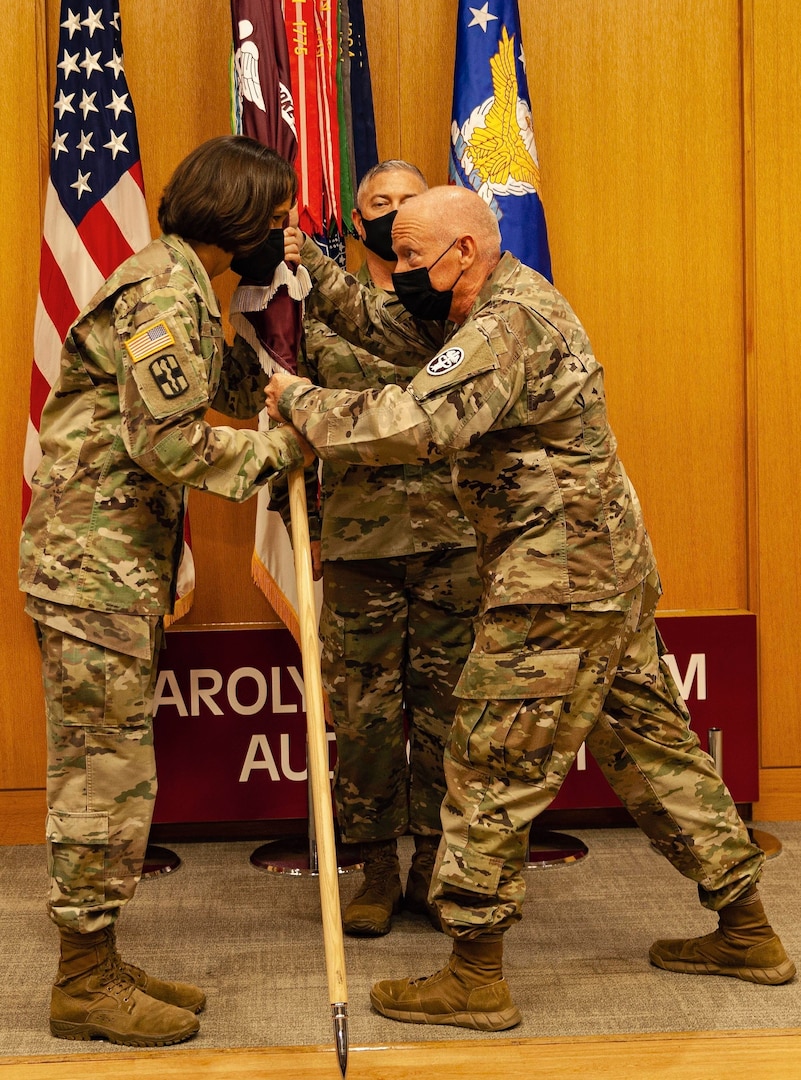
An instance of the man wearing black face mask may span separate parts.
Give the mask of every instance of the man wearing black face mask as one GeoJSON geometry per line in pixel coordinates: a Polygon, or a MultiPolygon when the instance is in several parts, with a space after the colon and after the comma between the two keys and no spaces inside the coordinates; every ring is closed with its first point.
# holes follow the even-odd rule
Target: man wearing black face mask
{"type": "Polygon", "coordinates": [[[393,287],[400,301],[407,310],[417,318],[427,320],[444,321],[448,319],[453,300],[453,290],[464,272],[460,270],[451,287],[444,289],[437,289],[431,283],[430,272],[457,243],[455,238],[429,267],[420,267],[408,270],[402,273],[393,273],[392,277],[393,287]]]}
{"type": "MultiPolygon", "coordinates": [[[[310,520],[317,577],[323,576],[324,602],[321,619],[323,673],[337,739],[338,759],[335,792],[339,825],[344,843],[359,846],[364,866],[364,883],[344,912],[344,930],[353,935],[381,935],[388,931],[402,895],[396,837],[408,832],[415,836],[415,853],[406,885],[405,907],[439,921],[426,899],[440,833],[439,807],[444,793],[443,751],[455,710],[453,688],[470,649],[480,585],[476,574],[474,534],[455,499],[448,462],[376,467],[327,462],[323,468],[320,514],[310,520]],[[410,760],[405,752],[408,731],[410,760]]],[[[399,207],[426,189],[425,179],[414,166],[402,161],[384,161],[368,172],[359,186],[353,224],[367,251],[357,277],[362,283],[391,291],[395,260],[390,234],[399,207]]],[[[387,385],[406,386],[420,368],[418,358],[385,360],[378,350],[365,351],[349,344],[324,323],[309,318],[305,328],[305,352],[298,371],[325,387],[378,390],[387,385]]],[[[272,488],[271,501],[286,515],[285,483],[272,488]]]]}
{"type": "Polygon", "coordinates": [[[718,914],[718,928],[703,937],[657,940],[648,952],[652,965],[675,972],[726,976],[774,986],[792,980],[796,968],[767,920],[757,889],[765,853],[755,846],[709,756],[702,752],[664,655],[654,618],[661,587],[640,505],[620,460],[606,410],[603,373],[583,327],[563,296],[545,279],[500,249],[500,232],[493,212],[475,192],[453,187],[432,189],[401,207],[393,227],[397,292],[411,281],[410,310],[447,312],[449,323],[423,323],[357,284],[289,230],[287,257],[299,251],[317,286],[312,294],[315,311],[344,333],[382,342],[385,357],[413,352],[428,362],[408,386],[361,394],[318,388],[281,373],[266,391],[270,416],[290,419],[324,459],[365,463],[426,461],[434,452],[450,455],[459,502],[475,529],[483,591],[475,644],[456,689],[460,702],[444,758],[447,793],[441,809],[443,833],[430,893],[454,948],[446,966],[428,978],[384,980],[373,987],[370,1001],[380,1013],[401,1021],[501,1031],[521,1021],[502,971],[503,936],[522,917],[524,864],[531,821],[552,802],[584,741],[655,850],[696,885],[702,905],[718,914]],[[432,355],[429,336],[439,326],[441,348],[432,355]]]}

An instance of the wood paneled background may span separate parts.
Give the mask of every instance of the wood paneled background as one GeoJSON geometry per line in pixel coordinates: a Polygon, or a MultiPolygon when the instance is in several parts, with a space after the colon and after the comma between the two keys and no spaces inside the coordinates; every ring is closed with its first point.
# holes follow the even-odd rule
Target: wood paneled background
{"type": "MultiPolygon", "coordinates": [[[[794,377],[801,305],[799,273],[801,171],[796,167],[801,129],[801,8],[790,0],[761,4],[748,0],[519,0],[555,280],[585,322],[607,374],[610,408],[624,460],[643,502],[665,586],[662,610],[753,610],[758,614],[761,719],[761,797],[754,816],[772,820],[801,817],[801,708],[795,655],[801,599],[799,482],[801,381],[794,377]]],[[[0,211],[3,231],[0,306],[6,328],[0,343],[3,379],[0,556],[3,647],[0,660],[0,842],[40,842],[43,822],[44,739],[37,650],[16,584],[21,458],[25,427],[41,221],[59,15],[57,0],[6,0],[9,32],[0,38],[0,211]]],[[[159,193],[176,163],[199,141],[228,131],[227,71],[230,30],[229,0],[121,0],[126,69],[137,114],[142,160],[153,227],[159,193]]],[[[446,182],[457,0],[364,0],[380,156],[414,160],[433,183],[446,182]]],[[[190,507],[199,587],[187,625],[260,624],[273,618],[249,574],[255,503],[236,506],[194,492],[190,507]]],[[[219,289],[226,302],[234,278],[219,289]]]]}

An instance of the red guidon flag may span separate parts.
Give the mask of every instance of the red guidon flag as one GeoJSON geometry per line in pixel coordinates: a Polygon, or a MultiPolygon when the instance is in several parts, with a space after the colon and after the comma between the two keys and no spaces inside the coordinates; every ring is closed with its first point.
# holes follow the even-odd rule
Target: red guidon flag
{"type": "Polygon", "coordinates": [[[338,5],[330,0],[285,0],[284,15],[297,130],[298,150],[296,164],[299,180],[298,208],[301,228],[312,236],[327,233],[331,225],[339,222],[339,134],[336,71],[339,44],[338,5]]]}

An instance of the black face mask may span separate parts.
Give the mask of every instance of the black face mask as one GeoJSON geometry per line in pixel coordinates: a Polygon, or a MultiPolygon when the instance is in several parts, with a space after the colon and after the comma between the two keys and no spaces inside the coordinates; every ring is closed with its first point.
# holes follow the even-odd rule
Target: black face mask
{"type": "Polygon", "coordinates": [[[380,217],[369,219],[360,214],[362,223],[365,231],[364,245],[380,258],[388,262],[397,262],[397,257],[392,248],[391,235],[392,226],[398,211],[393,211],[380,217]]]}
{"type": "Polygon", "coordinates": [[[393,273],[392,278],[394,290],[404,307],[417,318],[436,321],[445,321],[448,317],[453,298],[453,289],[461,277],[462,270],[450,289],[442,291],[436,289],[431,285],[429,270],[457,243],[457,237],[429,268],[423,267],[400,273],[393,273]]]}
{"type": "Polygon", "coordinates": [[[231,269],[242,277],[256,284],[265,285],[271,282],[276,269],[284,259],[284,236],[283,229],[271,229],[265,240],[259,248],[247,255],[238,256],[231,261],[231,269]]]}

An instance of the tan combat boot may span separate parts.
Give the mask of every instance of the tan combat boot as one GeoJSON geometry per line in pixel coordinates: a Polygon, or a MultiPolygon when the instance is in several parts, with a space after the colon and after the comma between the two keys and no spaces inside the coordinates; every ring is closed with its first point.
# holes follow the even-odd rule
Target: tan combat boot
{"type": "Polygon", "coordinates": [[[450,1025],[487,1031],[505,1030],[520,1023],[521,1015],[511,998],[510,991],[502,973],[503,938],[499,934],[471,940],[454,940],[452,954],[445,968],[432,976],[416,979],[387,980],[375,984],[371,991],[371,1003],[377,1011],[386,1016],[403,1022],[450,1025]]]}
{"type": "Polygon", "coordinates": [[[118,968],[105,929],[85,935],[61,929],[61,957],[51,999],[50,1030],[54,1037],[74,1040],[107,1039],[113,1043],[131,1046],[154,1047],[182,1042],[197,1032],[199,1023],[195,1015],[187,1010],[154,999],[137,988],[130,977],[118,968]]]}
{"type": "Polygon", "coordinates": [[[110,952],[118,969],[130,978],[136,987],[149,996],[165,1003],[196,1013],[201,1012],[206,1003],[206,994],[196,985],[180,982],[163,980],[150,975],[140,968],[128,963],[121,958],[116,946],[115,928],[111,926],[106,929],[110,952]]]}
{"type": "Polygon", "coordinates": [[[426,915],[434,927],[441,932],[442,927],[436,906],[427,900],[440,839],[440,835],[429,836],[415,835],[415,850],[407,880],[403,906],[410,911],[426,915]]]}
{"type": "Polygon", "coordinates": [[[380,936],[390,932],[392,915],[401,910],[402,892],[396,839],[361,844],[364,879],[362,887],[346,908],[343,918],[343,926],[346,933],[357,936],[380,936]]]}
{"type": "Polygon", "coordinates": [[[756,983],[778,985],[789,981],[795,974],[795,965],[788,957],[780,940],[767,921],[756,886],[752,886],[747,892],[719,912],[719,928],[711,934],[691,939],[658,940],[650,947],[649,958],[653,965],[675,972],[729,976],[756,983]]]}

